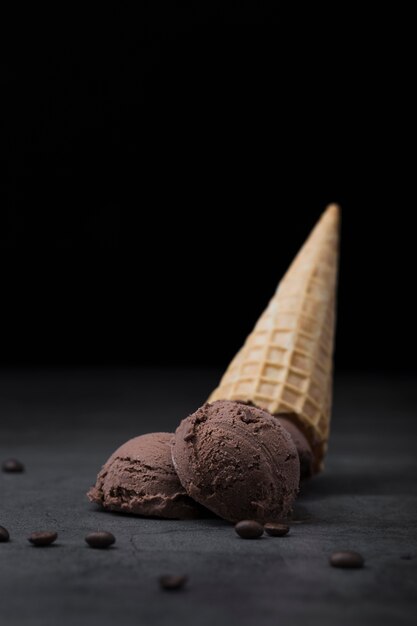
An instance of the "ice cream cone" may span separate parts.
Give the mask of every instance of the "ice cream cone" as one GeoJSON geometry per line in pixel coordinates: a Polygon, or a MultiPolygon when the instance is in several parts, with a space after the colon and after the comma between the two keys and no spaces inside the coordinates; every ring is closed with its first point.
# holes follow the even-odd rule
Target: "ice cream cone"
{"type": "Polygon", "coordinates": [[[322,468],[329,432],[332,397],[332,370],[334,337],[340,210],[338,206],[333,204],[328,207],[294,260],[278,287],[276,292],[243,346],[230,364],[218,386],[208,400],[239,400],[249,402],[274,414],[291,414],[308,439],[313,451],[316,472],[322,468]]]}

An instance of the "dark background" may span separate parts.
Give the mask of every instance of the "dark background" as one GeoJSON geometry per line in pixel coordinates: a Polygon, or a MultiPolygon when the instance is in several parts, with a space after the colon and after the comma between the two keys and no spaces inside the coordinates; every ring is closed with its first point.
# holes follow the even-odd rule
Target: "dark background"
{"type": "Polygon", "coordinates": [[[3,366],[118,365],[224,366],[237,350],[271,296],[280,278],[327,203],[335,200],[343,206],[343,220],[337,369],[398,371],[415,367],[411,345],[410,260],[413,249],[411,169],[403,155],[410,143],[411,82],[408,61],[411,49],[407,15],[382,10],[370,15],[340,8],[338,13],[298,7],[291,16],[277,10],[274,3],[155,3],[138,14],[120,13],[78,14],[62,8],[41,14],[39,8],[2,20],[7,40],[2,57],[4,181],[0,231],[2,327],[0,362],[3,366]]]}

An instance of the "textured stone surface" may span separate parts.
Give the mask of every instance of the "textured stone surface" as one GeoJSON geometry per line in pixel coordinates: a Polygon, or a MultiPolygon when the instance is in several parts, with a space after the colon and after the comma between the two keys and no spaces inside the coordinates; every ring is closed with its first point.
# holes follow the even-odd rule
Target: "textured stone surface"
{"type": "Polygon", "coordinates": [[[220,520],[175,521],[139,518],[99,511],[84,497],[102,464],[116,447],[131,437],[153,430],[174,430],[178,421],[201,405],[218,380],[218,372],[164,371],[0,373],[0,459],[16,457],[26,465],[25,474],[0,474],[0,524],[10,530],[11,542],[0,544],[0,622],[12,626],[147,624],[256,625],[411,624],[417,607],[416,454],[415,392],[412,380],[341,379],[336,386],[333,429],[325,472],[304,487],[298,502],[298,519],[287,538],[264,537],[254,542],[239,540],[232,526],[220,520]],[[362,570],[336,570],[328,565],[330,553],[343,549],[360,551],[366,562],[362,570]],[[111,531],[117,538],[115,546],[106,551],[90,550],[83,539],[87,533],[98,529],[111,531]],[[158,576],[168,573],[189,575],[187,587],[174,595],[159,589],[158,576]],[[32,531],[57,529],[59,537],[55,545],[41,550],[31,547],[26,538],[32,531]]]}

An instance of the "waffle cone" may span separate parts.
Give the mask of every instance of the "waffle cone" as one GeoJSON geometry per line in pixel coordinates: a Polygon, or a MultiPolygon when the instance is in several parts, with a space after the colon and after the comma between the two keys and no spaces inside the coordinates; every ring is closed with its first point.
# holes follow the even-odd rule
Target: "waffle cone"
{"type": "Polygon", "coordinates": [[[332,397],[333,355],[340,212],[338,205],[329,205],[291,265],[278,287],[276,292],[243,346],[230,364],[218,386],[208,400],[239,400],[249,402],[274,414],[291,414],[308,439],[313,451],[315,462],[315,471],[322,469],[329,433],[332,397]]]}

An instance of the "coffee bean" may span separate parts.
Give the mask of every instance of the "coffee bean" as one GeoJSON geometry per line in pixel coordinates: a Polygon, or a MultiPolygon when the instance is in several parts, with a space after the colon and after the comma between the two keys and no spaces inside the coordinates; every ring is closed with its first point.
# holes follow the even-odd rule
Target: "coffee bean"
{"type": "Polygon", "coordinates": [[[85,540],[91,548],[101,549],[105,549],[110,547],[116,540],[113,534],[109,532],[102,531],[93,532],[88,534],[85,538],[85,540]]]}
{"type": "Polygon", "coordinates": [[[11,473],[20,473],[24,471],[24,466],[19,460],[11,458],[6,460],[2,463],[2,469],[4,472],[11,473]]]}
{"type": "Polygon", "coordinates": [[[330,564],[334,567],[345,568],[362,568],[364,565],[364,560],[362,556],[358,553],[353,551],[340,551],[332,554],[329,560],[330,564]]]}
{"type": "Polygon", "coordinates": [[[252,520],[244,520],[239,522],[235,526],[235,530],[238,535],[242,538],[247,539],[255,539],[261,537],[264,531],[264,529],[262,525],[256,521],[252,520]]]}
{"type": "Polygon", "coordinates": [[[268,523],[264,525],[264,529],[267,534],[274,537],[279,537],[287,535],[289,532],[290,528],[289,526],[285,524],[275,523],[268,523]]]}
{"type": "Polygon", "coordinates": [[[0,526],[0,542],[8,542],[10,537],[9,534],[9,533],[5,527],[0,526]]]}
{"type": "Polygon", "coordinates": [[[56,532],[50,531],[42,531],[38,532],[34,532],[28,537],[28,541],[32,543],[35,546],[40,547],[49,546],[57,539],[58,535],[56,532]]]}
{"type": "Polygon", "coordinates": [[[166,590],[176,590],[180,589],[184,587],[188,579],[186,575],[164,575],[159,578],[160,587],[166,590]]]}

